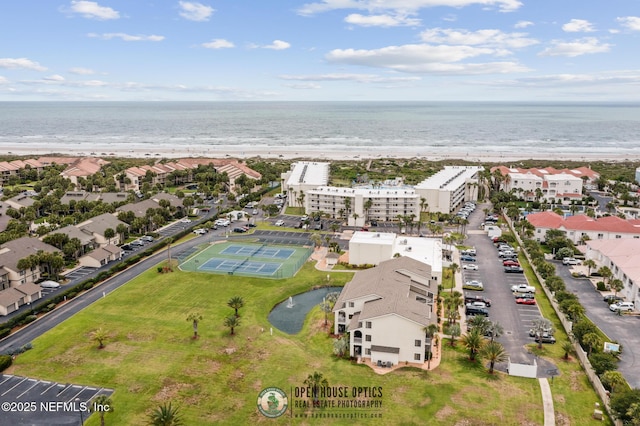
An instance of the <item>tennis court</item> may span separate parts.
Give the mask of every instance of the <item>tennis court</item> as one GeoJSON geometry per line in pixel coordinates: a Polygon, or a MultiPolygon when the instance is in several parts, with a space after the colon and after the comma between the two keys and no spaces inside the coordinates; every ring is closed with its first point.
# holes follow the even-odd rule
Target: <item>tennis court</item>
{"type": "Polygon", "coordinates": [[[212,258],[198,268],[198,270],[203,271],[216,272],[237,273],[239,274],[246,273],[269,276],[273,276],[280,267],[282,263],[275,263],[259,262],[244,260],[243,261],[217,258],[212,258]]]}
{"type": "Polygon", "coordinates": [[[223,250],[220,254],[232,255],[236,255],[250,257],[265,258],[282,259],[282,260],[290,258],[295,253],[295,249],[267,247],[263,245],[256,248],[252,246],[234,244],[229,246],[223,250]]]}
{"type": "Polygon", "coordinates": [[[213,245],[205,244],[183,261],[180,265],[180,269],[186,271],[267,278],[292,278],[308,259],[313,251],[312,247],[289,246],[261,243],[227,242],[213,245]]]}

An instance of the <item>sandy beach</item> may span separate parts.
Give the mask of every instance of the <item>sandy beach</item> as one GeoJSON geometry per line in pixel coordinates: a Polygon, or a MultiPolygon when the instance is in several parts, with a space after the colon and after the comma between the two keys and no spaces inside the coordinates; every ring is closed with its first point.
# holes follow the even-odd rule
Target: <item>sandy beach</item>
{"type": "Polygon", "coordinates": [[[579,162],[604,161],[618,162],[623,161],[640,161],[640,153],[584,152],[558,150],[553,152],[535,152],[529,147],[517,152],[488,152],[484,153],[447,151],[445,147],[435,152],[432,147],[425,149],[413,147],[400,148],[370,147],[338,147],[328,150],[324,147],[290,147],[282,146],[272,147],[244,145],[171,147],[167,146],[131,145],[124,148],[122,144],[103,144],[75,146],[64,145],[55,147],[51,144],[34,145],[30,144],[25,146],[0,146],[0,151],[9,155],[35,157],[57,154],[76,157],[98,157],[107,158],[111,157],[132,158],[179,158],[192,157],[215,158],[234,158],[245,159],[258,157],[268,159],[310,159],[322,161],[337,160],[352,160],[386,158],[417,158],[431,161],[450,160],[461,160],[481,163],[488,162],[493,163],[512,162],[532,159],[537,160],[549,159],[558,160],[570,160],[579,162]]]}

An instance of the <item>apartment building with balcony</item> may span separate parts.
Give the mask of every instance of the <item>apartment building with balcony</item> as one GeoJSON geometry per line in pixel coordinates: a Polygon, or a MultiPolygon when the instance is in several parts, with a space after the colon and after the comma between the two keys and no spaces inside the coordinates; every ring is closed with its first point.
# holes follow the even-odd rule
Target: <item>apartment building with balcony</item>
{"type": "Polygon", "coordinates": [[[349,350],[351,356],[370,360],[372,364],[396,365],[403,362],[422,364],[426,362],[430,343],[426,336],[424,329],[431,324],[437,324],[434,299],[437,295],[437,284],[431,280],[431,267],[425,263],[406,257],[401,257],[382,262],[374,268],[357,272],[351,281],[345,285],[334,307],[336,333],[341,334],[349,332],[349,350]]]}
{"type": "Polygon", "coordinates": [[[452,213],[466,202],[471,201],[476,201],[478,192],[478,173],[484,169],[479,166],[445,166],[443,170],[426,179],[414,187],[415,191],[419,198],[423,198],[426,202],[427,207],[430,212],[448,213],[452,213]]]}

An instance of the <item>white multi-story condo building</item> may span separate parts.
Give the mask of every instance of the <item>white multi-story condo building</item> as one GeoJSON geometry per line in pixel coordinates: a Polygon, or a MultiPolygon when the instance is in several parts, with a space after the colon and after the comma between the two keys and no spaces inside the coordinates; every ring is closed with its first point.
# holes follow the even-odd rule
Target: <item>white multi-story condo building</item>
{"type": "Polygon", "coordinates": [[[382,262],[374,268],[357,272],[351,281],[345,285],[334,307],[335,321],[335,329],[338,334],[349,332],[349,348],[351,356],[368,359],[373,364],[397,365],[402,362],[423,364],[428,359],[426,355],[431,342],[426,338],[425,327],[438,322],[434,306],[434,300],[437,294],[437,284],[431,280],[431,269],[429,265],[407,257],[400,257],[382,262]]]}
{"type": "Polygon", "coordinates": [[[329,215],[333,218],[346,218],[349,226],[363,226],[372,220],[387,221],[397,220],[398,216],[409,217],[418,221],[420,212],[420,198],[414,189],[406,187],[378,188],[348,188],[323,186],[306,191],[304,199],[305,212],[308,214],[319,211],[329,215]]]}
{"type": "Polygon", "coordinates": [[[281,174],[282,186],[283,193],[287,195],[288,206],[293,207],[304,207],[307,192],[318,187],[327,186],[329,179],[330,164],[323,162],[310,162],[304,161],[293,163],[290,170],[281,174]]]}
{"type": "Polygon", "coordinates": [[[414,187],[419,197],[425,199],[426,203],[425,209],[427,209],[431,212],[448,213],[454,212],[458,207],[469,201],[473,201],[477,200],[478,188],[478,173],[484,168],[477,166],[445,166],[445,168],[434,175],[428,178],[414,187]]]}

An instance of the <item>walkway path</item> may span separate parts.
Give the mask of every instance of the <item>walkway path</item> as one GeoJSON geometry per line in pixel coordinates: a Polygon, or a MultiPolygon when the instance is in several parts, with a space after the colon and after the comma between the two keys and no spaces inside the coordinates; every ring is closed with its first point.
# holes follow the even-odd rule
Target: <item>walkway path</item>
{"type": "Polygon", "coordinates": [[[545,378],[538,378],[539,382],[542,396],[544,413],[544,426],[555,426],[555,415],[552,395],[548,380],[545,378]]]}

